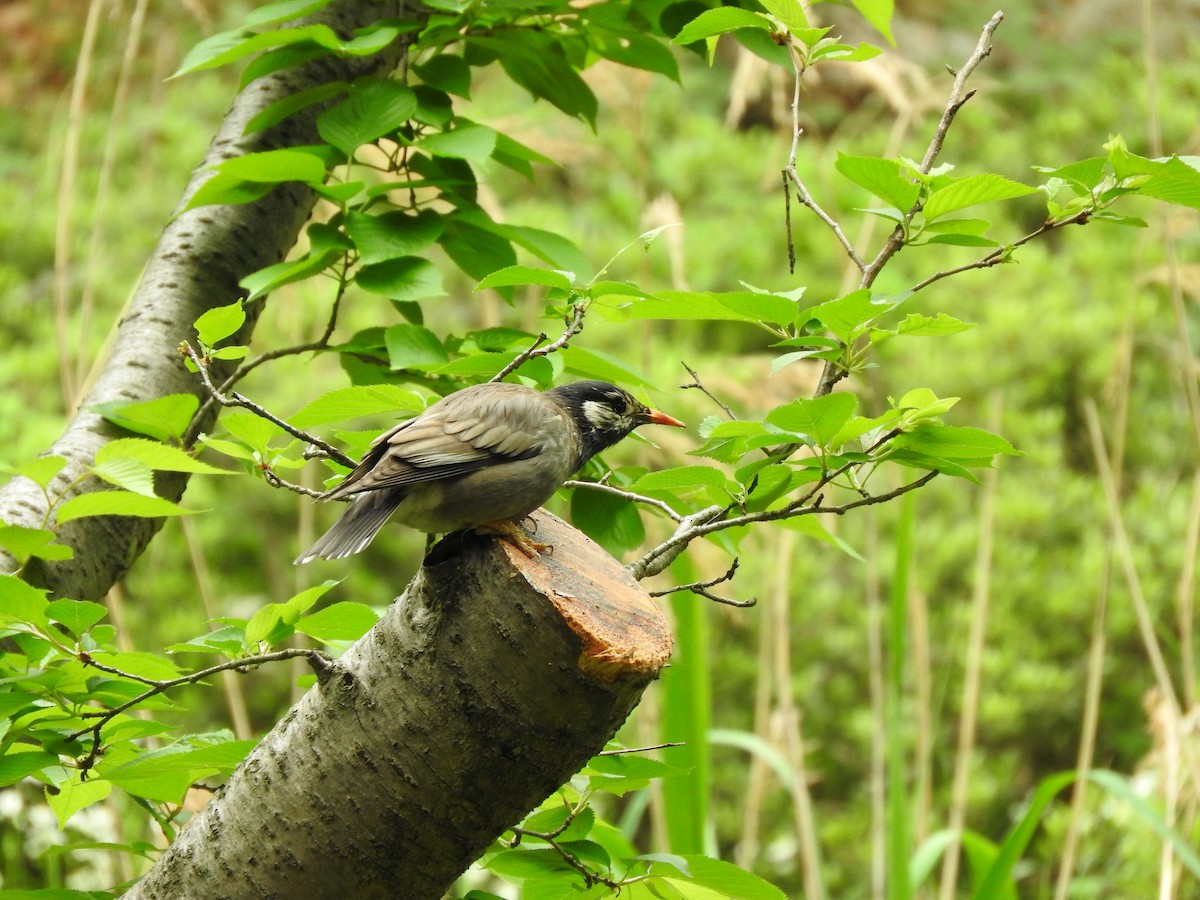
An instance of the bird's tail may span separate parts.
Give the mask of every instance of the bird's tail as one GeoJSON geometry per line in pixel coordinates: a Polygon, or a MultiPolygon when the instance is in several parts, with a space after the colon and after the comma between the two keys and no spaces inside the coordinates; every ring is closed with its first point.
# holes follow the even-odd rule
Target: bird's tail
{"type": "Polygon", "coordinates": [[[353,500],[337,522],[305,552],[294,560],[294,564],[305,564],[316,558],[339,559],[361,551],[368,545],[395,511],[401,498],[397,498],[392,491],[372,491],[363,493],[353,500]]]}

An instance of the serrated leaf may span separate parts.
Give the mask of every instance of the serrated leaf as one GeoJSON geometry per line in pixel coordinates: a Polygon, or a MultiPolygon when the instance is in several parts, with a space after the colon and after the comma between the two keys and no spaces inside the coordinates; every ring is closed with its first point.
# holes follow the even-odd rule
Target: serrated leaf
{"type": "Polygon", "coordinates": [[[7,474],[29,478],[41,487],[46,488],[53,479],[62,469],[66,465],[67,461],[64,457],[53,455],[41,457],[13,466],[2,466],[0,470],[7,474]]]}
{"type": "Polygon", "coordinates": [[[165,499],[119,490],[100,490],[70,498],[56,508],[56,518],[60,524],[80,518],[104,515],[125,516],[152,518],[192,514],[197,511],[185,509],[165,499]]]}
{"type": "Polygon", "coordinates": [[[441,366],[449,361],[449,356],[439,337],[426,327],[405,323],[389,327],[384,334],[389,357],[389,364],[392,369],[397,370],[441,366]]]}
{"type": "Polygon", "coordinates": [[[0,573],[0,622],[27,622],[37,626],[45,626],[48,622],[45,611],[47,604],[46,591],[33,587],[15,575],[0,573]]]}
{"type": "Polygon", "coordinates": [[[332,605],[311,615],[302,617],[295,623],[295,630],[323,642],[340,641],[356,641],[373,628],[379,617],[376,612],[364,604],[354,602],[344,601],[332,605]]]}
{"type": "Polygon", "coordinates": [[[248,292],[246,300],[255,300],[287,284],[296,282],[313,276],[327,269],[342,257],[343,252],[339,250],[326,250],[320,252],[307,254],[299,259],[282,262],[268,266],[242,278],[238,284],[248,292]]]}
{"type": "Polygon", "coordinates": [[[290,417],[290,421],[296,428],[309,428],[313,426],[343,421],[369,415],[402,412],[418,413],[425,409],[426,403],[420,394],[396,385],[378,384],[357,386],[339,389],[327,393],[310,402],[290,417]]]}
{"type": "Polygon", "coordinates": [[[989,459],[997,454],[1020,455],[1022,454],[1003,437],[979,428],[925,424],[897,437],[893,443],[896,447],[935,457],[950,459],[989,459]]]}
{"type": "Polygon", "coordinates": [[[685,25],[671,41],[672,44],[685,45],[703,39],[746,28],[770,31],[773,27],[769,19],[764,15],[736,7],[719,7],[705,11],[685,25]]]}
{"type": "Polygon", "coordinates": [[[399,301],[410,301],[445,295],[440,271],[434,264],[423,258],[414,256],[404,256],[361,268],[355,279],[356,283],[365,290],[399,301]]]}
{"type": "Polygon", "coordinates": [[[178,678],[181,672],[174,663],[163,657],[148,652],[97,650],[92,653],[92,657],[98,661],[126,673],[148,679],[164,681],[178,678]]]}
{"type": "Polygon", "coordinates": [[[495,149],[497,141],[497,133],[492,129],[482,125],[470,123],[445,131],[428,134],[417,141],[415,145],[418,149],[435,156],[443,156],[479,162],[489,158],[495,149]]]}
{"type": "Polygon", "coordinates": [[[923,210],[926,220],[932,220],[955,211],[983,203],[1016,198],[1036,192],[1036,188],[1024,185],[995,174],[987,174],[967,176],[953,180],[946,186],[934,191],[925,203],[923,210]]]}
{"type": "MultiPolygon", "coordinates": [[[[59,765],[60,761],[56,755],[38,750],[12,752],[0,757],[0,787],[6,787],[16,783],[36,772],[49,766],[59,765]]],[[[13,712],[21,707],[15,707],[13,712]]]]}
{"type": "Polygon", "coordinates": [[[636,493],[665,491],[672,493],[698,487],[706,487],[724,491],[728,483],[726,476],[718,469],[708,466],[695,466],[678,467],[650,472],[638,479],[629,486],[629,490],[636,493]]]}
{"type": "Polygon", "coordinates": [[[867,21],[880,32],[891,45],[895,47],[895,40],[891,30],[891,21],[894,11],[894,0],[852,0],[854,6],[867,21]]]}
{"type": "Polygon", "coordinates": [[[69,777],[64,783],[57,785],[57,792],[46,791],[46,801],[57,817],[60,829],[64,829],[68,821],[75,813],[104,799],[110,794],[113,786],[110,782],[100,779],[82,780],[82,770],[69,770],[69,777]]]}
{"type": "MultiPolygon", "coordinates": [[[[633,319],[661,319],[760,322],[765,321],[777,324],[788,324],[795,320],[799,307],[796,302],[777,295],[752,292],[716,292],[708,293],[667,290],[637,299],[625,306],[626,314],[633,319]]],[[[629,294],[620,293],[622,301],[627,302],[629,294]]]]}
{"type": "Polygon", "coordinates": [[[185,451],[169,445],[148,440],[133,438],[123,438],[110,441],[98,450],[95,458],[96,462],[104,462],[119,458],[127,458],[141,461],[156,471],[168,471],[218,475],[231,474],[227,471],[198,460],[185,451]]]}
{"type": "Polygon", "coordinates": [[[378,215],[370,215],[355,211],[347,212],[344,221],[344,227],[358,251],[360,263],[370,265],[420,252],[435,242],[442,233],[444,226],[443,216],[431,210],[423,210],[415,215],[400,211],[389,212],[378,215]]]}
{"type": "Polygon", "coordinates": [[[424,83],[441,90],[469,99],[472,76],[470,67],[461,56],[443,52],[433,57],[427,62],[413,66],[414,70],[424,83]]]}
{"type": "Polygon", "coordinates": [[[91,470],[94,475],[113,485],[146,497],[156,497],[153,470],[141,460],[122,458],[115,458],[93,466],[91,470]]]}
{"type": "Polygon", "coordinates": [[[220,422],[230,434],[239,439],[258,452],[265,452],[268,444],[272,439],[284,433],[275,423],[249,412],[236,411],[225,415],[220,422]]]}
{"type": "Polygon", "coordinates": [[[49,560],[63,560],[73,558],[74,552],[69,545],[53,543],[56,536],[53,531],[17,525],[0,524],[0,545],[21,563],[32,557],[49,560]]]}
{"type": "Polygon", "coordinates": [[[787,27],[792,34],[808,28],[808,22],[799,0],[758,0],[764,8],[787,27]]]}
{"type": "Polygon", "coordinates": [[[319,156],[304,151],[289,149],[279,149],[249,153],[232,157],[212,167],[220,175],[251,183],[274,184],[296,181],[312,184],[318,184],[324,181],[326,174],[326,164],[319,156]]]}
{"type": "MultiPolygon", "coordinates": [[[[709,888],[726,897],[735,897],[739,900],[787,900],[786,895],[778,888],[756,875],[727,862],[700,855],[683,854],[690,875],[685,878],[686,882],[709,888]]],[[[674,877],[666,881],[677,881],[674,877]]]]}
{"type": "Polygon", "coordinates": [[[101,604],[89,601],[82,601],[66,599],[62,599],[49,602],[44,609],[48,617],[64,626],[73,634],[77,635],[81,634],[94,624],[107,615],[107,609],[101,604]]]}
{"type": "Polygon", "coordinates": [[[406,86],[390,80],[370,80],[353,87],[349,96],[338,104],[322,113],[318,119],[318,130],[324,140],[340,150],[348,157],[352,156],[359,146],[372,142],[395,130],[417,111],[417,99],[412,90],[406,86]]]}
{"type": "Polygon", "coordinates": [[[243,326],[246,316],[240,300],[230,305],[209,309],[195,320],[194,326],[201,342],[210,347],[232,335],[243,326]]]}
{"type": "Polygon", "coordinates": [[[798,400],[771,410],[765,418],[767,424],[790,433],[807,435],[819,446],[826,446],[853,414],[858,404],[858,398],[852,393],[838,392],[808,400],[798,400]]]}
{"type": "Polygon", "coordinates": [[[165,442],[180,440],[199,407],[199,399],[195,394],[180,393],[140,402],[115,401],[97,405],[89,408],[119,427],[165,442]]]}
{"type": "Polygon", "coordinates": [[[919,186],[907,177],[900,163],[895,160],[871,157],[856,157],[839,152],[835,167],[847,178],[902,212],[909,210],[917,200],[919,193],[919,186]]]}
{"type": "Polygon", "coordinates": [[[573,286],[573,280],[564,272],[517,265],[506,267],[487,276],[475,287],[476,291],[503,286],[526,285],[542,285],[556,288],[569,293],[573,286]]]}

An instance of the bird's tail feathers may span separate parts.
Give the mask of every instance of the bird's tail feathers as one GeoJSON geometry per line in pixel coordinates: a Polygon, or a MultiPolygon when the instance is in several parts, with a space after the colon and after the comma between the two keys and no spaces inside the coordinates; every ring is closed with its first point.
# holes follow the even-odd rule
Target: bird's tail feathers
{"type": "Polygon", "coordinates": [[[349,506],[336,523],[304,553],[294,560],[295,565],[305,564],[316,558],[339,559],[360,552],[371,542],[399,505],[399,499],[385,491],[373,491],[362,494],[350,502],[349,506]]]}

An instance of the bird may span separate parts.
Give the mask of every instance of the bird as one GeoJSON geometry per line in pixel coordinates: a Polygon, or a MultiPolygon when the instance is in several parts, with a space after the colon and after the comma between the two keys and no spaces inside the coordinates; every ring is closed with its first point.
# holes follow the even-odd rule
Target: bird
{"type": "Polygon", "coordinates": [[[531,540],[518,524],[551,497],[587,461],[647,423],[685,428],[681,421],[645,406],[628,392],[607,382],[590,380],[569,383],[542,392],[510,381],[479,384],[453,392],[376,438],[357,466],[338,484],[319,497],[319,501],[350,499],[349,508],[323,536],[294,561],[298,565],[317,559],[340,559],[365,549],[389,519],[431,535],[470,530],[502,536],[532,558],[549,546],[531,540]]]}

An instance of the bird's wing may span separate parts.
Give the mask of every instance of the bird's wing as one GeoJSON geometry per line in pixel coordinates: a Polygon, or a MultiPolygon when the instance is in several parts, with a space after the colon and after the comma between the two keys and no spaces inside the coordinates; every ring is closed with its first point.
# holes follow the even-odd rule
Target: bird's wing
{"type": "Polygon", "coordinates": [[[332,499],[366,491],[401,487],[458,476],[497,462],[527,459],[538,454],[555,429],[571,426],[559,406],[532,389],[495,390],[499,388],[518,388],[514,385],[481,385],[491,390],[467,389],[438,402],[417,417],[404,422],[379,437],[354,471],[325,497],[332,499]]]}

